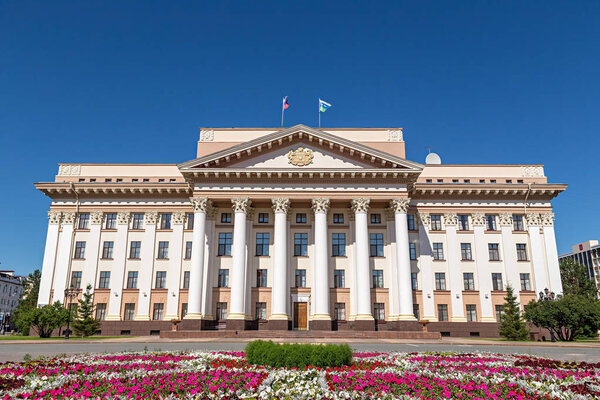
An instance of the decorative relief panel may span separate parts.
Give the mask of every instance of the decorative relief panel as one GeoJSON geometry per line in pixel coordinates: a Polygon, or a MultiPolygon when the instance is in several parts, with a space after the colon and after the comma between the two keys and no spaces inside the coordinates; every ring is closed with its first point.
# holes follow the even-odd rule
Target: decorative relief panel
{"type": "Polygon", "coordinates": [[[510,226],[513,224],[512,215],[513,214],[505,213],[500,213],[499,216],[499,222],[500,226],[510,226]]]}
{"type": "Polygon", "coordinates": [[[81,170],[81,166],[79,165],[61,165],[59,166],[58,175],[61,176],[67,176],[80,175],[81,170]]]}
{"type": "Polygon", "coordinates": [[[443,216],[443,221],[444,225],[457,225],[458,223],[458,217],[456,213],[445,213],[443,216]]]}
{"type": "Polygon", "coordinates": [[[530,226],[539,226],[541,221],[540,220],[540,215],[537,213],[528,213],[524,216],[526,217],[527,225],[530,226]]]}
{"type": "Polygon", "coordinates": [[[90,223],[93,224],[102,224],[104,220],[104,213],[102,212],[96,211],[90,213],[90,223]]]}
{"type": "Polygon", "coordinates": [[[330,200],[325,198],[320,198],[318,199],[312,199],[312,208],[314,213],[327,213],[329,209],[330,204],[330,200]]]}
{"type": "Polygon", "coordinates": [[[403,133],[401,129],[397,129],[399,130],[387,130],[388,136],[387,140],[390,142],[403,142],[403,133]]]}
{"type": "Polygon", "coordinates": [[[540,216],[541,224],[543,226],[553,226],[554,221],[554,217],[555,217],[554,213],[542,213],[538,216],[540,216]]]}
{"type": "Polygon", "coordinates": [[[236,213],[241,212],[246,213],[248,212],[251,204],[251,200],[248,198],[234,198],[230,201],[232,201],[232,208],[235,214],[236,213]]]}
{"type": "Polygon", "coordinates": [[[206,213],[211,206],[211,201],[207,198],[190,198],[190,201],[193,206],[194,210],[194,212],[202,212],[206,213]]]}
{"type": "Polygon", "coordinates": [[[287,198],[273,198],[272,201],[272,208],[275,213],[288,213],[288,212],[290,208],[291,201],[287,198]]]}
{"type": "Polygon", "coordinates": [[[61,220],[61,215],[63,214],[59,211],[48,211],[48,216],[50,225],[51,224],[59,224],[61,220]]]}
{"type": "Polygon", "coordinates": [[[181,211],[176,211],[178,212],[173,212],[172,217],[174,225],[175,224],[184,224],[186,220],[186,213],[181,211]]]}
{"type": "Polygon", "coordinates": [[[523,177],[544,177],[544,174],[543,167],[539,166],[522,166],[521,168],[521,172],[523,177]]]}
{"type": "Polygon", "coordinates": [[[200,132],[200,136],[199,141],[202,142],[209,142],[214,141],[214,130],[201,130],[200,132]]]}
{"type": "Polygon", "coordinates": [[[370,199],[366,198],[361,198],[357,199],[352,199],[351,204],[351,208],[354,213],[367,213],[369,209],[370,203],[370,199]]]}
{"type": "Polygon", "coordinates": [[[472,216],[472,225],[475,226],[485,226],[485,214],[481,213],[473,213],[472,216]]]}
{"type": "Polygon", "coordinates": [[[431,222],[431,218],[429,213],[418,213],[418,218],[420,222],[421,225],[425,227],[430,227],[431,222]]]}
{"type": "Polygon", "coordinates": [[[131,217],[131,213],[127,211],[121,211],[117,213],[117,224],[128,224],[129,222],[131,217]]]}
{"type": "Polygon", "coordinates": [[[156,211],[152,211],[150,212],[146,212],[144,215],[144,223],[145,225],[149,225],[156,224],[158,220],[158,212],[156,211]]]}
{"type": "Polygon", "coordinates": [[[392,199],[390,202],[390,209],[395,213],[407,213],[409,205],[410,200],[408,199],[392,199]]]}
{"type": "Polygon", "coordinates": [[[312,164],[314,155],[311,149],[306,149],[302,147],[297,148],[299,149],[289,151],[287,156],[290,164],[297,166],[304,166],[312,164]]]}

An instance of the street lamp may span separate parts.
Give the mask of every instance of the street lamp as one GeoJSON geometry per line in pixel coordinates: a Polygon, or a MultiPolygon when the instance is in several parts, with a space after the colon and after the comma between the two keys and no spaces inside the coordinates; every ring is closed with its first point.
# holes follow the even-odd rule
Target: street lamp
{"type": "Polygon", "coordinates": [[[554,292],[550,292],[548,288],[545,288],[544,291],[539,291],[539,296],[540,300],[542,300],[546,302],[548,313],[548,325],[551,336],[551,342],[556,342],[555,337],[552,329],[551,328],[551,316],[550,301],[553,301],[555,298],[555,294],[554,292]]]}
{"type": "Polygon", "coordinates": [[[72,300],[77,297],[80,290],[81,289],[75,288],[72,284],[71,287],[66,289],[65,288],[64,295],[65,293],[65,298],[68,302],[68,314],[67,327],[65,335],[65,340],[69,339],[70,331],[71,308],[72,304],[72,300]]]}

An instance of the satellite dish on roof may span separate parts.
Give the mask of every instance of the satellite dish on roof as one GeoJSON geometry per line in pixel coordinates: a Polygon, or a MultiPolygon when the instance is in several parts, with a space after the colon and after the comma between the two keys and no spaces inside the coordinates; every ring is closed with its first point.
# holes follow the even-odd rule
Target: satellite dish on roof
{"type": "Polygon", "coordinates": [[[439,155],[435,153],[429,153],[426,158],[425,162],[427,163],[425,164],[441,164],[441,159],[439,155]]]}

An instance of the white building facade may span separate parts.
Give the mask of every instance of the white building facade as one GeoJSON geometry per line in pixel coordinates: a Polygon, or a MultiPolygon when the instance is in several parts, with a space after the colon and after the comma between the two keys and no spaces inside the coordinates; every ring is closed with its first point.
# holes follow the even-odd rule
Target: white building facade
{"type": "Polygon", "coordinates": [[[179,164],[61,164],[54,182],[36,183],[36,187],[52,199],[38,304],[64,300],[64,288],[93,286],[97,317],[103,320],[102,331],[107,334],[148,334],[171,328],[171,320],[181,320],[180,329],[419,330],[418,320],[429,320],[429,329],[456,335],[493,336],[507,284],[515,288],[522,305],[535,298],[535,293],[547,287],[558,294],[561,290],[551,202],[567,185],[548,183],[541,165],[464,165],[422,164],[406,160],[402,129],[383,128],[315,129],[300,125],[285,129],[241,128],[201,130],[196,159],[179,164]]]}

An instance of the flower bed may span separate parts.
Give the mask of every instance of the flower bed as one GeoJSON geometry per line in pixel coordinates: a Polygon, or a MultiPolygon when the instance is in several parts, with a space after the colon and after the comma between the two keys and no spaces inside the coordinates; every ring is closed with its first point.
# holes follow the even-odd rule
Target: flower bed
{"type": "Polygon", "coordinates": [[[379,399],[576,399],[600,398],[600,364],[568,363],[519,355],[411,353],[355,353],[352,365],[335,368],[320,368],[288,369],[249,365],[241,352],[174,352],[170,353],[140,353],[94,354],[37,360],[25,363],[5,363],[0,365],[0,399],[164,399],[168,398],[189,399],[219,398],[286,399],[360,399],[364,398],[379,399]]]}

